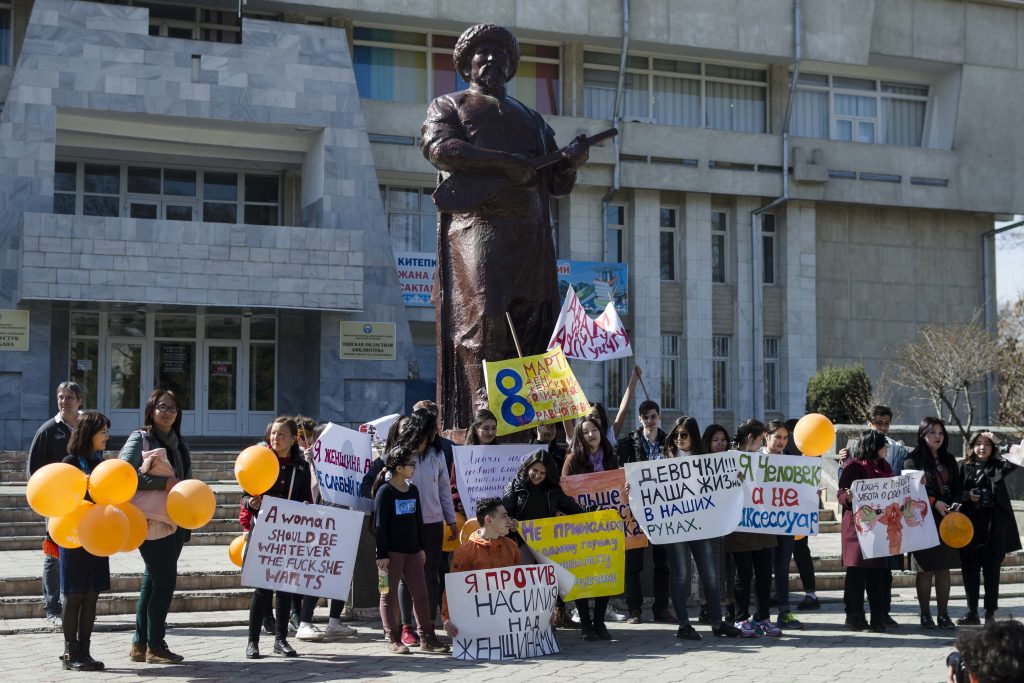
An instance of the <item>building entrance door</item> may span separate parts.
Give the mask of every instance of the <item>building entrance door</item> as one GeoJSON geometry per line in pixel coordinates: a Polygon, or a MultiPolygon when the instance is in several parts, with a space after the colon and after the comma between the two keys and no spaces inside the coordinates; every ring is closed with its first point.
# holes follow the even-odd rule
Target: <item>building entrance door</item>
{"type": "Polygon", "coordinates": [[[144,361],[143,352],[146,345],[143,339],[125,339],[109,338],[106,343],[107,377],[108,381],[107,414],[111,421],[111,434],[127,434],[142,426],[142,410],[144,403],[143,393],[144,361]]]}
{"type": "Polygon", "coordinates": [[[249,386],[242,360],[242,342],[217,340],[204,342],[203,422],[204,434],[215,435],[236,436],[242,434],[242,420],[244,395],[243,388],[249,386]]]}

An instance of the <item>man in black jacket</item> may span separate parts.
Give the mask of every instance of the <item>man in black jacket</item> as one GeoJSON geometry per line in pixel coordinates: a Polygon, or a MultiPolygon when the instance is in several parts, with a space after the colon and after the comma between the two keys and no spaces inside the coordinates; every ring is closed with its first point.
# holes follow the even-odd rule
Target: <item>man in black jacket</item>
{"type": "MultiPolygon", "coordinates": [[[[661,459],[664,455],[666,434],[660,429],[660,409],[657,403],[649,399],[640,403],[638,412],[642,427],[631,432],[619,440],[616,447],[616,455],[621,468],[627,463],[661,459]]],[[[625,560],[625,586],[627,607],[629,612],[627,623],[635,624],[642,623],[643,594],[640,577],[643,567],[645,547],[627,549],[625,560]]],[[[669,568],[664,548],[651,544],[654,566],[654,601],[652,607],[654,621],[672,623],[676,622],[668,609],[669,585],[669,568]]]]}
{"type": "MultiPolygon", "coordinates": [[[[65,381],[58,385],[56,394],[58,411],[56,415],[41,426],[37,431],[31,443],[27,467],[29,477],[45,465],[61,462],[68,454],[67,446],[81,408],[84,392],[81,386],[71,381],[65,381]]],[[[60,574],[58,558],[47,553],[44,547],[44,560],[42,581],[45,604],[46,619],[55,629],[61,626],[60,574]]],[[[47,539],[52,545],[52,541],[47,534],[47,539]]]]}

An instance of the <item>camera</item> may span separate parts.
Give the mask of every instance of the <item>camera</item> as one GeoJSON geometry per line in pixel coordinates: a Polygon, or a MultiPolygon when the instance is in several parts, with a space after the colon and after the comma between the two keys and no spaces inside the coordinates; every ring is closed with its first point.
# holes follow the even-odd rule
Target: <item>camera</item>
{"type": "Polygon", "coordinates": [[[972,492],[979,497],[979,501],[976,504],[981,508],[990,508],[994,507],[994,497],[991,489],[985,488],[977,488],[972,492]]]}
{"type": "Polygon", "coordinates": [[[954,676],[953,679],[957,683],[967,683],[969,679],[968,677],[966,665],[960,652],[954,651],[946,657],[946,666],[952,668],[954,676]]]}

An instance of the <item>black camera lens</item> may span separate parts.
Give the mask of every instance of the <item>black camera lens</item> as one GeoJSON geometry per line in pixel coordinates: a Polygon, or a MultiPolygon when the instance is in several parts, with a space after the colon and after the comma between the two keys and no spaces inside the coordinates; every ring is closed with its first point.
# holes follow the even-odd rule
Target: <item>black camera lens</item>
{"type": "Polygon", "coordinates": [[[961,653],[954,651],[947,656],[946,663],[947,667],[952,667],[956,683],[967,683],[968,679],[965,661],[964,663],[961,653]]]}

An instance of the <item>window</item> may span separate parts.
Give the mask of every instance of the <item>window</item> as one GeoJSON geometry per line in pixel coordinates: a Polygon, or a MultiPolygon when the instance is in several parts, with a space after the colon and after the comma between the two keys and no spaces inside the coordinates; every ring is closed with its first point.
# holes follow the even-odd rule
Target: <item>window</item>
{"type": "MultiPolygon", "coordinates": [[[[766,131],[768,69],[753,66],[736,66],[635,55],[628,55],[623,95],[623,118],[667,125],[761,133],[766,131]]],[[[613,116],[620,57],[616,53],[584,51],[584,113],[588,118],[609,119],[613,116]]]]}
{"type": "Polygon", "coordinates": [[[762,239],[763,261],[762,283],[772,285],[776,284],[776,216],[773,214],[761,214],[762,239]]]}
{"type": "Polygon", "coordinates": [[[730,398],[729,393],[729,370],[730,336],[712,336],[713,384],[713,410],[728,410],[730,398]]]}
{"type": "Polygon", "coordinates": [[[237,13],[232,11],[199,7],[190,4],[173,4],[136,0],[132,5],[149,8],[149,35],[156,36],[237,44],[241,43],[241,31],[237,13]]]}
{"type": "Polygon", "coordinates": [[[610,262],[621,262],[623,259],[623,235],[625,223],[625,207],[620,205],[608,205],[606,213],[607,221],[607,225],[605,239],[606,240],[605,261],[610,262]]]}
{"type": "Polygon", "coordinates": [[[281,184],[279,175],[128,165],[111,165],[59,160],[55,162],[53,213],[101,216],[125,216],[130,218],[231,223],[243,222],[255,225],[280,225],[281,184]]]}
{"type": "Polygon", "coordinates": [[[6,2],[0,1],[0,66],[12,65],[13,60],[12,10],[10,2],[6,2]]]}
{"type": "Polygon", "coordinates": [[[662,354],[661,409],[666,410],[673,410],[679,408],[679,343],[680,337],[676,335],[662,335],[662,354]]]}
{"type": "Polygon", "coordinates": [[[848,141],[906,146],[922,146],[925,119],[929,93],[929,85],[899,83],[886,81],[805,73],[800,73],[794,100],[792,131],[794,135],[848,141]]]}
{"type": "Polygon", "coordinates": [[[713,283],[725,283],[727,279],[727,213],[720,211],[711,211],[711,253],[712,279],[713,283]]]}
{"type": "Polygon", "coordinates": [[[415,187],[381,186],[380,191],[385,204],[385,208],[392,245],[396,251],[426,252],[436,252],[437,226],[437,213],[431,199],[432,189],[415,187]]]}
{"type": "Polygon", "coordinates": [[[98,311],[71,311],[70,365],[68,377],[73,381],[81,385],[85,392],[83,409],[95,409],[97,405],[98,371],[99,358],[98,347],[100,324],[98,311]]]}
{"type": "Polygon", "coordinates": [[[249,411],[273,412],[275,408],[276,326],[276,318],[272,316],[259,316],[250,318],[249,389],[249,411]]]}
{"type": "MultiPolygon", "coordinates": [[[[360,96],[366,99],[425,103],[434,97],[467,88],[467,84],[454,68],[451,54],[458,36],[360,26],[353,28],[353,64],[360,96]]],[[[521,43],[522,56],[516,75],[507,85],[508,94],[545,115],[558,114],[560,53],[559,46],[521,43]]]]}
{"type": "Polygon", "coordinates": [[[660,266],[660,279],[664,281],[674,281],[676,277],[676,214],[676,209],[662,207],[660,211],[660,242],[659,246],[660,266]]]}
{"type": "Polygon", "coordinates": [[[763,353],[764,365],[764,410],[769,411],[779,410],[779,385],[780,381],[779,362],[779,353],[780,339],[776,337],[765,337],[763,353]]]}
{"type": "Polygon", "coordinates": [[[605,400],[596,399],[590,396],[591,402],[601,402],[605,404],[606,411],[610,412],[609,419],[614,421],[614,412],[624,393],[630,376],[632,372],[633,359],[627,358],[620,358],[604,362],[605,378],[605,400]]]}

